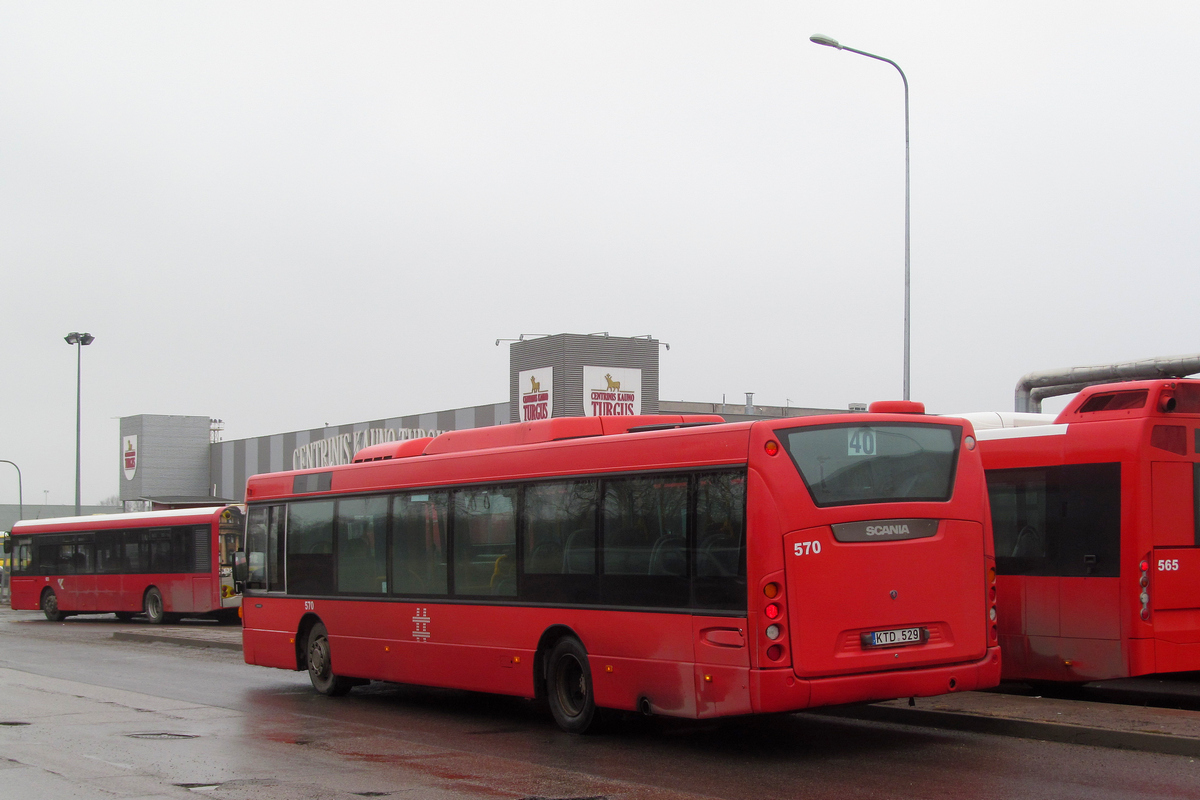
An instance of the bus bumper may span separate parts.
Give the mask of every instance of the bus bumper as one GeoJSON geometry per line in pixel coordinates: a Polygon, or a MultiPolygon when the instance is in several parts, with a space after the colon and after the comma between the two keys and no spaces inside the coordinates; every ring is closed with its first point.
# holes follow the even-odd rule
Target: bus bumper
{"type": "Polygon", "coordinates": [[[989,647],[984,657],[976,661],[939,666],[857,675],[810,679],[797,679],[791,670],[752,670],[750,676],[753,710],[758,713],[794,711],[812,707],[887,700],[903,697],[924,697],[996,687],[1000,680],[1001,660],[999,646],[989,647]]]}

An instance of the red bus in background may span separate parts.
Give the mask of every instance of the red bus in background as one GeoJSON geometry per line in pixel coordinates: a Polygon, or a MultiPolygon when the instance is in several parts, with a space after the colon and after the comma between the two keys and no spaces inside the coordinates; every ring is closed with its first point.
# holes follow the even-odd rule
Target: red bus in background
{"type": "Polygon", "coordinates": [[[997,685],[1000,673],[993,563],[983,470],[968,422],[924,415],[916,402],[871,407],[914,413],[865,413],[727,424],[720,417],[666,416],[564,418],[445,433],[435,438],[371,446],[342,467],[251,476],[247,483],[247,555],[243,639],[247,663],[308,672],[317,691],[336,696],[372,679],[548,699],[555,721],[567,732],[586,732],[600,707],[695,718],[787,711],[825,705],[977,689],[997,685]]]}
{"type": "Polygon", "coordinates": [[[216,507],[15,522],[11,533],[12,567],[10,602],[12,609],[41,609],[49,620],[58,621],[76,614],[114,613],[124,621],[141,612],[152,623],[172,621],[184,616],[207,616],[236,621],[241,600],[233,585],[232,556],[241,546],[244,527],[243,507],[237,506],[216,507]]]}
{"type": "Polygon", "coordinates": [[[1200,440],[1200,381],[1152,380],[1093,386],[1082,391],[1061,413],[1034,427],[983,428],[982,415],[964,415],[976,422],[989,490],[999,578],[1001,640],[1005,679],[1074,682],[1200,669],[1200,468],[1197,457],[1200,440]]]}

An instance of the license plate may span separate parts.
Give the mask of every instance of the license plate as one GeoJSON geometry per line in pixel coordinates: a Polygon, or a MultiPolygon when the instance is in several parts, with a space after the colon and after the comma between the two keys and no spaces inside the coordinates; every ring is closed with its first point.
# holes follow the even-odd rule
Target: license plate
{"type": "Polygon", "coordinates": [[[919,627],[909,628],[874,631],[861,634],[861,642],[863,647],[867,648],[890,647],[897,647],[924,643],[927,635],[926,629],[919,627]]]}

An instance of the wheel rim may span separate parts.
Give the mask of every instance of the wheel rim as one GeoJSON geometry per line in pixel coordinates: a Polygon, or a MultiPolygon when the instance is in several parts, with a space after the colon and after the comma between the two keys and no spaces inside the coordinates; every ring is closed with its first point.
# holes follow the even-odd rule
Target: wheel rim
{"type": "Polygon", "coordinates": [[[156,618],[160,616],[162,612],[162,605],[161,598],[153,594],[148,597],[147,604],[148,612],[150,616],[156,618]]]}
{"type": "Polygon", "coordinates": [[[588,698],[586,677],[582,665],[573,655],[563,655],[556,666],[556,692],[560,706],[567,715],[573,717],[579,716],[585,708],[588,698]]]}
{"type": "Polygon", "coordinates": [[[327,639],[322,636],[314,639],[309,648],[309,670],[319,678],[324,679],[328,677],[330,666],[329,651],[327,639]]]}

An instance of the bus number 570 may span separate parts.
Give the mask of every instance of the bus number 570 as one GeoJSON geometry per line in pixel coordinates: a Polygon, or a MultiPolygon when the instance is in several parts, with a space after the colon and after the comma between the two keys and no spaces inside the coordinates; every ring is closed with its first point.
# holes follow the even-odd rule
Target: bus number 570
{"type": "Polygon", "coordinates": [[[812,554],[819,554],[821,551],[821,545],[820,541],[808,541],[804,542],[798,542],[794,543],[794,555],[801,556],[812,554]]]}

